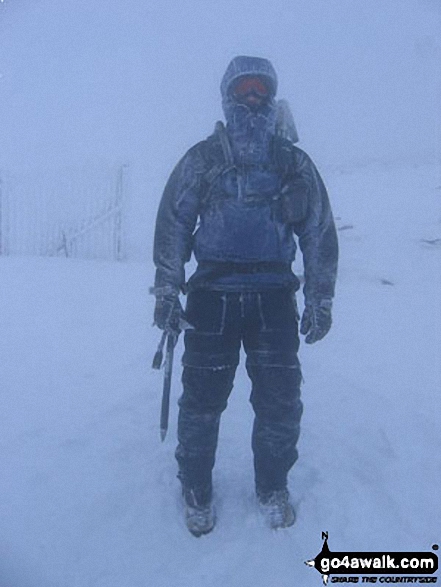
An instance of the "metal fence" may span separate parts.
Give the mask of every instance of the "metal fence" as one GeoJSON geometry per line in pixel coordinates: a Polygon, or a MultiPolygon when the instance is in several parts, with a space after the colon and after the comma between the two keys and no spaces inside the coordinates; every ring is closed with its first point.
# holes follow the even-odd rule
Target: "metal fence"
{"type": "Polygon", "coordinates": [[[53,171],[16,172],[0,170],[0,255],[26,255],[59,256],[88,259],[122,260],[125,255],[123,221],[128,182],[128,164],[113,166],[86,166],[79,168],[66,168],[53,171]]]}

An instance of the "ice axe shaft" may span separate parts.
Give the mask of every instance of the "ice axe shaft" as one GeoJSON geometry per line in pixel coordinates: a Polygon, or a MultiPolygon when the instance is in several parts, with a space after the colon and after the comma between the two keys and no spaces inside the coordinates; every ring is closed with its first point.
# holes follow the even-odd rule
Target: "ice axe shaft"
{"type": "Polygon", "coordinates": [[[174,349],[176,342],[176,336],[173,334],[167,334],[167,341],[164,368],[164,375],[160,422],[160,433],[161,441],[164,441],[168,428],[169,415],[170,395],[174,351],[174,349]]]}

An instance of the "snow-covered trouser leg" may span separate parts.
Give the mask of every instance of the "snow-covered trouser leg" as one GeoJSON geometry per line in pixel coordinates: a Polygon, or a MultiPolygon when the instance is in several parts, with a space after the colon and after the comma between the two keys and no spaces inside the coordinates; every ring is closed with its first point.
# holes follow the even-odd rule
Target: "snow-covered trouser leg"
{"type": "Polygon", "coordinates": [[[297,311],[291,292],[287,289],[276,289],[259,292],[241,292],[196,291],[189,294],[185,317],[196,328],[185,333],[184,369],[182,379],[184,389],[179,404],[177,461],[179,465],[179,476],[184,486],[195,490],[196,497],[199,501],[211,498],[211,474],[214,464],[221,413],[226,407],[232,387],[242,340],[247,354],[247,370],[252,382],[251,402],[256,413],[252,440],[257,490],[263,493],[285,488],[288,472],[297,458],[296,444],[299,436],[302,405],[300,398],[301,371],[297,355],[299,344],[297,311]]]}
{"type": "Polygon", "coordinates": [[[255,477],[256,487],[259,493],[267,493],[285,488],[287,483],[287,474],[298,458],[298,453],[296,447],[300,432],[300,421],[302,413],[302,404],[300,400],[300,369],[265,366],[249,366],[248,371],[253,381],[253,388],[251,400],[255,413],[255,417],[252,436],[252,445],[254,456],[255,477]]]}
{"type": "Polygon", "coordinates": [[[240,335],[226,328],[227,301],[225,295],[220,292],[197,291],[189,294],[185,316],[196,329],[185,332],[185,352],[183,358],[183,393],[179,401],[178,434],[178,444],[176,453],[179,469],[178,475],[184,488],[191,489],[197,501],[202,504],[210,501],[212,488],[211,483],[217,445],[221,414],[227,405],[228,398],[231,392],[236,368],[239,361],[240,335]]]}
{"type": "Polygon", "coordinates": [[[256,489],[259,494],[266,494],[286,488],[288,473],[299,456],[296,447],[300,432],[300,424],[303,408],[300,398],[300,389],[302,377],[297,352],[299,347],[298,326],[298,317],[296,307],[288,292],[279,291],[258,294],[258,301],[260,317],[260,328],[248,330],[244,337],[244,344],[247,355],[247,370],[252,382],[252,391],[250,399],[255,413],[252,440],[254,459],[256,489]]]}
{"type": "Polygon", "coordinates": [[[179,466],[179,477],[184,487],[190,488],[194,491],[198,502],[205,503],[211,499],[211,474],[214,466],[221,413],[226,407],[228,397],[231,391],[235,372],[235,367],[219,369],[201,368],[185,366],[182,379],[184,391],[179,401],[178,432],[178,446],[176,450],[176,456],[179,466]]]}

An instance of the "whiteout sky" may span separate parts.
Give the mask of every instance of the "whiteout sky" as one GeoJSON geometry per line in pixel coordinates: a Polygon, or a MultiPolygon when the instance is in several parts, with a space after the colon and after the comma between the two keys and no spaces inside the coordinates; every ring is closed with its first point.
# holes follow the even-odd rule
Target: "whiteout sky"
{"type": "Polygon", "coordinates": [[[289,99],[301,134],[301,145],[322,165],[372,160],[435,159],[439,132],[441,40],[440,7],[438,0],[276,0],[271,3],[260,0],[73,0],[4,0],[0,5],[0,166],[50,166],[87,160],[125,160],[133,164],[153,181],[163,182],[175,161],[191,144],[207,136],[221,115],[219,81],[230,59],[239,53],[270,57],[279,75],[280,96],[289,99]]]}
{"type": "Polygon", "coordinates": [[[299,131],[301,145],[310,155],[323,173],[328,167],[363,165],[375,161],[405,164],[440,160],[441,48],[441,4],[436,0],[274,0],[158,0],[4,0],[0,5],[0,169],[19,171],[26,168],[43,170],[106,163],[130,163],[130,192],[127,216],[127,248],[129,258],[150,260],[154,216],[166,181],[174,165],[191,145],[209,135],[222,114],[219,85],[230,59],[240,53],[270,58],[279,74],[279,97],[289,99],[299,131]]]}

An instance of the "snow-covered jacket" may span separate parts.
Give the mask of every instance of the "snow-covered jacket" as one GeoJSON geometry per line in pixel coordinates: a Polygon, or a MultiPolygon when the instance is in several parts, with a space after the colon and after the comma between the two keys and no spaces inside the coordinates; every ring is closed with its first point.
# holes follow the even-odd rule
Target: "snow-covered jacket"
{"type": "MultiPolygon", "coordinates": [[[[223,106],[227,122],[225,136],[231,148],[231,160],[227,162],[220,132],[216,132],[190,149],[176,166],[167,182],[157,214],[154,247],[154,261],[157,269],[155,287],[171,286],[183,290],[185,283],[184,266],[193,252],[199,266],[189,283],[190,288],[200,287],[231,290],[245,290],[288,285],[298,290],[299,282],[290,269],[296,254],[296,233],[303,256],[305,275],[305,298],[310,301],[333,297],[337,268],[338,247],[335,227],[325,186],[315,166],[307,154],[290,142],[274,134],[274,103],[273,98],[257,115],[242,105],[237,105],[228,92],[229,85],[240,75],[251,72],[269,77],[273,71],[265,60],[244,57],[233,60],[222,81],[223,106]],[[259,267],[257,272],[242,269],[254,266],[259,267]]],[[[275,72],[271,82],[275,92],[277,84],[275,72]]]]}

